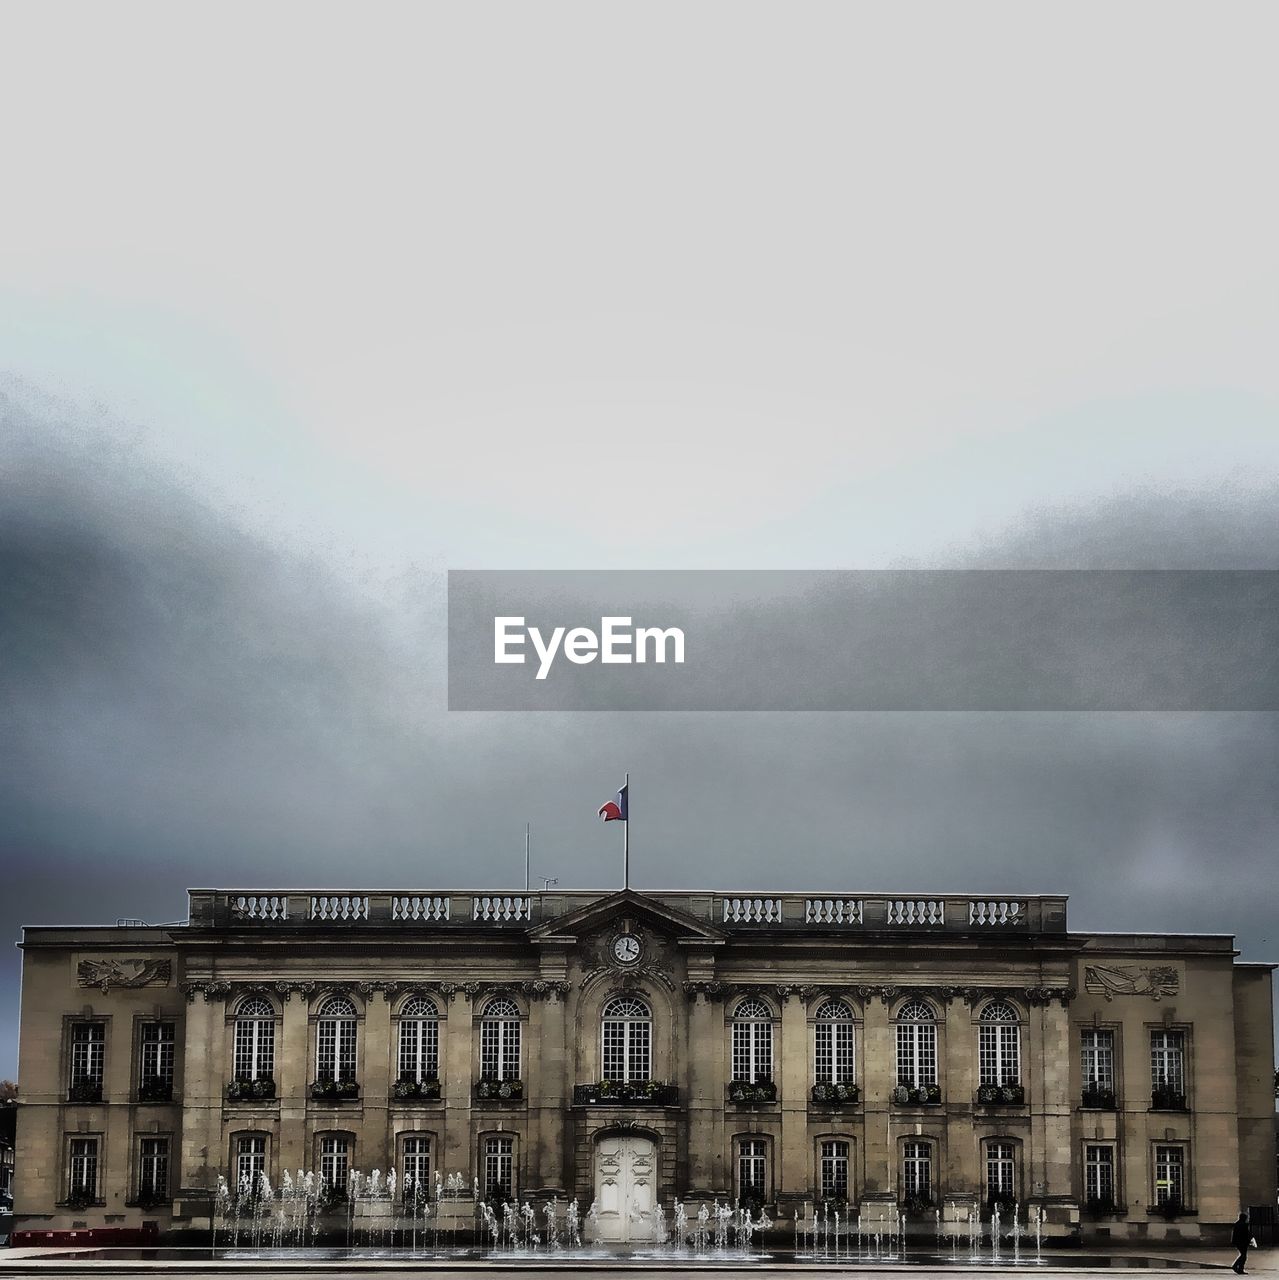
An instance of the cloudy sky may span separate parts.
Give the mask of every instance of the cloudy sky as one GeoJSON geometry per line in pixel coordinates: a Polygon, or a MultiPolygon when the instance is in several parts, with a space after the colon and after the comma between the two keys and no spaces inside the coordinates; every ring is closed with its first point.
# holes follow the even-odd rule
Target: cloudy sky
{"type": "MultiPolygon", "coordinates": [[[[593,812],[631,770],[636,883],[647,886],[1070,892],[1075,927],[1234,931],[1247,958],[1279,959],[1269,904],[1279,812],[1279,724],[1273,715],[448,714],[444,708],[444,572],[451,568],[1279,567],[1279,181],[1273,163],[1279,9],[1138,2],[1117,6],[758,4],[6,5],[4,198],[0,214],[0,942],[26,924],[181,919],[187,885],[497,887],[520,883],[523,822],[533,822],[535,872],[575,888],[617,884],[617,841],[593,812]]],[[[0,1076],[15,1069],[17,954],[0,955],[0,1076]]]]}

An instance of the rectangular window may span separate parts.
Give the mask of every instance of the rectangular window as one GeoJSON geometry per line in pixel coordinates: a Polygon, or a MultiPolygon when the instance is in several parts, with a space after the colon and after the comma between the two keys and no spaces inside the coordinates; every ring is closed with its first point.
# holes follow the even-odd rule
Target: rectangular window
{"type": "Polygon", "coordinates": [[[1184,1096],[1185,1092],[1184,1055],[1184,1033],[1179,1030],[1157,1030],[1151,1032],[1151,1068],[1152,1092],[1184,1096]]]}
{"type": "Polygon", "coordinates": [[[239,1195],[251,1195],[255,1193],[260,1181],[259,1175],[266,1169],[266,1136],[259,1134],[247,1134],[239,1137],[236,1142],[236,1190],[239,1195]]]}
{"type": "Polygon", "coordinates": [[[145,1136],[140,1139],[139,1160],[139,1178],[138,1195],[141,1202],[158,1202],[169,1199],[169,1139],[165,1137],[153,1137],[145,1136]]]}
{"type": "Polygon", "coordinates": [[[1178,1145],[1157,1145],[1155,1149],[1155,1204],[1160,1205],[1185,1205],[1185,1200],[1185,1152],[1183,1147],[1178,1145]]]}
{"type": "Polygon", "coordinates": [[[317,1081],[350,1081],[355,1080],[357,1023],[354,1018],[321,1018],[317,1028],[317,1081]]]}
{"type": "Polygon", "coordinates": [[[403,1019],[400,1024],[399,1077],[418,1082],[439,1078],[439,1035],[438,1020],[433,1018],[403,1019]]]}
{"type": "Polygon", "coordinates": [[[732,1025],[732,1078],[752,1083],[772,1081],[772,1026],[770,1022],[759,1020],[737,1020],[732,1025]]]}
{"type": "Polygon", "coordinates": [[[1086,1144],[1084,1150],[1084,1168],[1085,1200],[1103,1205],[1113,1205],[1115,1188],[1114,1175],[1114,1147],[1108,1144],[1086,1144]]]}
{"type": "Polygon", "coordinates": [[[1084,1087],[1111,1092],[1114,1088],[1114,1035],[1112,1030],[1086,1029],[1081,1032],[1081,1074],[1084,1087]]]}
{"type": "Polygon", "coordinates": [[[520,1057],[521,1025],[519,1019],[482,1019],[480,1024],[481,1030],[481,1076],[486,1079],[507,1080],[520,1080],[520,1057]]]}
{"type": "Polygon", "coordinates": [[[513,1160],[514,1138],[507,1136],[494,1136],[486,1139],[484,1146],[484,1179],[485,1193],[488,1197],[509,1201],[514,1195],[514,1171],[513,1160]]]}
{"type": "Polygon", "coordinates": [[[104,1080],[105,1026],[99,1022],[80,1022],[73,1025],[71,1049],[71,1088],[96,1086],[99,1092],[104,1080]]]}
{"type": "Polygon", "coordinates": [[[762,1202],[766,1199],[767,1149],[767,1141],[760,1139],[745,1139],[740,1141],[738,1151],[738,1164],[739,1198],[744,1201],[762,1202]]]}
{"type": "Polygon", "coordinates": [[[172,1022],[147,1022],[142,1025],[140,1039],[139,1083],[144,1090],[152,1088],[171,1093],[175,1072],[175,1028],[172,1022]]]}
{"type": "Polygon", "coordinates": [[[842,1140],[828,1140],[821,1143],[820,1152],[820,1185],[822,1199],[847,1201],[849,1197],[849,1143],[842,1140]]]}
{"type": "Polygon", "coordinates": [[[412,1200],[416,1194],[418,1198],[429,1197],[431,1184],[431,1138],[411,1135],[403,1138],[403,1186],[405,1199],[412,1200]]]}
{"type": "Polygon", "coordinates": [[[1010,1142],[992,1142],[987,1145],[986,1154],[986,1168],[987,1200],[991,1203],[1014,1199],[1016,1195],[1015,1190],[1015,1151],[1014,1144],[1010,1142]]]}
{"type": "Polygon", "coordinates": [[[274,1016],[242,1017],[236,1020],[234,1036],[234,1059],[235,1079],[245,1081],[268,1080],[273,1078],[274,1064],[274,1043],[275,1025],[274,1016]]]}
{"type": "Polygon", "coordinates": [[[932,1196],[931,1169],[931,1144],[926,1142],[907,1142],[903,1150],[903,1176],[905,1197],[931,1202],[932,1196]]]}
{"type": "Polygon", "coordinates": [[[984,1023],[979,1028],[979,1083],[984,1084],[1008,1085],[1020,1083],[1019,1048],[1019,1026],[1015,1024],[999,1023],[984,1023]]]}
{"type": "Polygon", "coordinates": [[[330,1135],[321,1138],[321,1155],[320,1160],[321,1176],[328,1186],[339,1192],[345,1192],[347,1185],[350,1160],[349,1139],[343,1135],[330,1135]]]}
{"type": "Polygon", "coordinates": [[[897,1055],[898,1083],[914,1087],[937,1084],[936,1026],[928,1023],[899,1023],[897,1027],[897,1055]]]}
{"type": "Polygon", "coordinates": [[[70,1199],[93,1203],[99,1200],[98,1185],[99,1141],[97,1137],[76,1137],[71,1139],[69,1145],[68,1194],[70,1199]]]}
{"type": "Polygon", "coordinates": [[[818,1021],[815,1028],[814,1082],[819,1084],[836,1083],[850,1083],[854,1081],[854,1025],[850,1022],[818,1021]]]}

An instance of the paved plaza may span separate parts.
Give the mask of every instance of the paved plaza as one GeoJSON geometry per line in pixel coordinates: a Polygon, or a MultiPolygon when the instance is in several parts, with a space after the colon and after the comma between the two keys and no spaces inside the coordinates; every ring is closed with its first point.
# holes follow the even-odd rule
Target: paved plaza
{"type": "MultiPolygon", "coordinates": [[[[1236,1254],[1230,1249],[1197,1248],[1178,1251],[1117,1250],[1105,1255],[1062,1252],[1016,1266],[998,1262],[946,1264],[943,1268],[911,1262],[832,1266],[818,1262],[782,1260],[762,1253],[756,1262],[668,1259],[641,1261],[620,1256],[614,1261],[533,1260],[519,1261],[506,1258],[437,1261],[405,1258],[300,1258],[224,1259],[212,1262],[197,1255],[185,1260],[178,1256],[146,1258],[110,1258],[100,1250],[17,1249],[0,1252],[0,1277],[180,1274],[188,1280],[209,1280],[238,1275],[298,1275],[321,1272],[328,1280],[384,1272],[400,1277],[429,1276],[433,1280],[476,1275],[517,1276],[522,1280],[562,1280],[567,1271],[585,1277],[640,1272],[658,1276],[710,1271],[723,1280],[747,1280],[767,1272],[789,1272],[814,1280],[894,1274],[921,1277],[940,1274],[977,1273],[990,1277],[1035,1275],[1043,1280],[1079,1280],[1081,1276],[1111,1274],[1117,1271],[1182,1272],[1220,1272],[1228,1270],[1236,1254]]],[[[1251,1254],[1247,1275],[1270,1277],[1279,1276],[1279,1251],[1264,1249],[1251,1254]]]]}

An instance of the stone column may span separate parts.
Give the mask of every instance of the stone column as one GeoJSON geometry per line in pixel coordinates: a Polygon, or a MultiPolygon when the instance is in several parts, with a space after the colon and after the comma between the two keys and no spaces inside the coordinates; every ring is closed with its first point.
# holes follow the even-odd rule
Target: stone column
{"type": "Polygon", "coordinates": [[[1029,1043],[1024,1046],[1023,1077],[1027,1084],[1032,1108],[1032,1150],[1025,1190],[1029,1199],[1072,1200],[1072,1144],[1071,1123],[1074,1101],[1070,1089],[1072,1053],[1068,1007],[1064,1000],[1053,999],[1041,1006],[1032,1008],[1029,1043]]]}
{"type": "Polygon", "coordinates": [[[360,1079],[362,1116],[357,1149],[358,1167],[366,1171],[376,1167],[384,1172],[395,1166],[395,1153],[391,1146],[389,1127],[389,1099],[393,1065],[398,1046],[393,1046],[391,1036],[391,1001],[378,992],[364,992],[365,1016],[363,1025],[362,1072],[360,1079]]]}
{"type": "Polygon", "coordinates": [[[221,1149],[222,1080],[230,1078],[225,1058],[225,1001],[219,998],[207,998],[197,993],[191,999],[186,1012],[182,1086],[183,1115],[180,1177],[180,1194],[183,1200],[192,1199],[191,1212],[206,1212],[199,1203],[216,1189],[218,1175],[226,1173],[224,1156],[221,1149]]]}
{"type": "Polygon", "coordinates": [[[802,1200],[808,1193],[808,1108],[810,1051],[806,1003],[798,994],[790,994],[782,999],[780,1059],[781,1119],[781,1148],[778,1165],[779,1179],[777,1190],[779,1197],[802,1200]]]}
{"type": "Polygon", "coordinates": [[[698,991],[690,997],[689,1012],[688,1128],[689,1156],[689,1196],[708,1196],[724,1191],[725,1169],[716,1130],[722,1127],[726,1078],[723,1071],[723,1013],[721,1003],[711,1000],[706,991],[698,991]]]}
{"type": "Polygon", "coordinates": [[[554,990],[541,1000],[535,999],[530,1008],[529,1083],[530,1126],[533,1148],[529,1164],[530,1176],[535,1186],[544,1194],[564,1194],[566,1182],[565,1162],[568,1139],[565,1122],[568,1086],[566,1064],[566,1009],[564,997],[554,990]]]}
{"type": "Polygon", "coordinates": [[[973,1024],[973,1005],[957,995],[941,1002],[938,1036],[939,1078],[943,1092],[943,1105],[946,1115],[946,1150],[937,1154],[943,1165],[939,1181],[949,1194],[980,1196],[983,1179],[980,1148],[973,1122],[973,1110],[978,1082],[977,1033],[973,1024]]]}
{"type": "Polygon", "coordinates": [[[473,1008],[469,998],[460,992],[446,998],[443,1096],[445,1105],[444,1118],[444,1131],[440,1138],[442,1151],[436,1166],[441,1173],[470,1170],[472,1176],[476,1176],[471,1129],[473,1008]]]}
{"type": "Polygon", "coordinates": [[[864,1193],[871,1196],[892,1195],[895,1185],[892,1166],[891,1145],[893,1140],[891,1092],[896,1082],[896,1049],[894,1029],[890,1021],[888,1004],[877,992],[865,996],[863,1009],[864,1149],[862,1155],[864,1171],[864,1193]]]}
{"type": "Polygon", "coordinates": [[[314,1171],[316,1163],[313,1152],[308,1149],[306,1126],[308,1092],[313,1072],[309,1042],[309,1000],[305,992],[296,992],[283,999],[283,1015],[275,1057],[275,1077],[279,1107],[279,1128],[278,1151],[274,1153],[279,1177],[286,1170],[314,1171]]]}

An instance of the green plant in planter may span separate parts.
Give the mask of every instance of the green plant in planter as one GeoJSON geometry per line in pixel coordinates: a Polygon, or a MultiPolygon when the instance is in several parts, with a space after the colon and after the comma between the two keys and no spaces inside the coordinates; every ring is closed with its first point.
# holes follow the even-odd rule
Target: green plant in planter
{"type": "Polygon", "coordinates": [[[1184,1206],[1179,1196],[1168,1196],[1156,1206],[1159,1213],[1165,1218],[1170,1220],[1175,1218],[1184,1212],[1184,1206]]]}
{"type": "Polygon", "coordinates": [[[824,1082],[813,1085],[812,1096],[814,1102],[827,1105],[855,1105],[859,1098],[859,1090],[857,1085],[849,1082],[824,1082]]]}
{"type": "Polygon", "coordinates": [[[1085,1085],[1082,1094],[1082,1105],[1086,1108],[1113,1110],[1116,1104],[1116,1097],[1113,1089],[1104,1088],[1093,1079],[1085,1085]]]}
{"type": "Polygon", "coordinates": [[[66,1203],[69,1208],[80,1210],[90,1207],[96,1203],[96,1196],[92,1189],[82,1186],[73,1186],[67,1198],[66,1203]]]}
{"type": "Polygon", "coordinates": [[[139,1101],[144,1103],[153,1102],[168,1102],[172,1100],[172,1082],[162,1076],[153,1074],[144,1078],[139,1085],[139,1101]]]}
{"type": "Polygon", "coordinates": [[[93,1103],[100,1102],[102,1097],[102,1085],[87,1075],[79,1074],[73,1080],[68,1093],[69,1100],[74,1103],[93,1103]]]}
{"type": "Polygon", "coordinates": [[[512,1101],[522,1099],[524,1095],[524,1088],[522,1080],[498,1080],[493,1077],[482,1077],[476,1087],[476,1096],[481,1099],[505,1101],[512,1101]]]}
{"type": "Polygon", "coordinates": [[[1112,1197],[1090,1196],[1085,1203],[1085,1210],[1092,1218],[1099,1218],[1112,1215],[1115,1211],[1115,1206],[1112,1197]]]}
{"type": "Polygon", "coordinates": [[[1158,1110],[1186,1110],[1186,1098],[1184,1093],[1178,1090],[1168,1082],[1161,1078],[1152,1088],[1152,1108],[1158,1110]]]}
{"type": "Polygon", "coordinates": [[[419,1081],[409,1075],[403,1075],[393,1086],[393,1096],[399,1099],[439,1099],[441,1092],[441,1086],[437,1077],[427,1077],[419,1081]]]}
{"type": "Polygon", "coordinates": [[[902,1204],[903,1211],[909,1219],[917,1219],[921,1217],[933,1208],[933,1202],[929,1197],[919,1194],[911,1194],[906,1197],[902,1204]]]}
{"type": "Polygon", "coordinates": [[[770,1080],[749,1081],[742,1079],[734,1079],[729,1082],[729,1097],[732,1102],[752,1104],[770,1102],[776,1100],[776,1085],[770,1080]]]}

